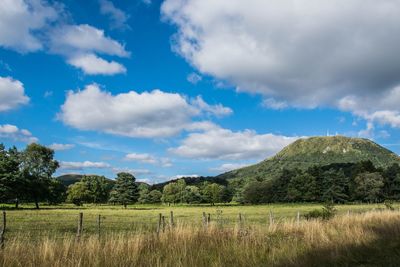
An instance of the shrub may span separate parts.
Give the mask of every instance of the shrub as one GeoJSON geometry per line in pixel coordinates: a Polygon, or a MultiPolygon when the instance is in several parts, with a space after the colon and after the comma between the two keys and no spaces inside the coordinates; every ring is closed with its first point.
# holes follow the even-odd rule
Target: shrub
{"type": "Polygon", "coordinates": [[[320,209],[316,209],[311,211],[304,215],[304,216],[307,220],[316,219],[328,220],[334,217],[336,213],[337,210],[336,210],[334,205],[330,202],[325,204],[321,210],[320,209]]]}

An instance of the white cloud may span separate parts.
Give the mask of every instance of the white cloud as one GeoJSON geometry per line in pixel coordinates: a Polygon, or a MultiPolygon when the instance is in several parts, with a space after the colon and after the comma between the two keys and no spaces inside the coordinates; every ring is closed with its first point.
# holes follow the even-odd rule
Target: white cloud
{"type": "Polygon", "coordinates": [[[179,179],[188,177],[195,178],[200,177],[200,175],[194,174],[183,175],[185,174],[181,175],[176,175],[172,178],[175,179],[179,179]]]}
{"type": "Polygon", "coordinates": [[[311,108],[319,106],[329,106],[338,107],[340,99],[353,95],[359,105],[363,105],[363,98],[368,98],[372,101],[378,101],[382,109],[367,110],[373,120],[395,126],[399,124],[399,108],[397,104],[392,110],[385,107],[384,102],[392,104],[393,100],[380,101],[381,97],[393,92],[399,83],[400,55],[398,51],[400,44],[400,0],[351,0],[345,1],[337,0],[325,1],[315,0],[279,1],[251,0],[247,1],[235,0],[165,0],[161,9],[164,18],[177,26],[177,33],[174,38],[173,48],[202,73],[211,75],[219,79],[235,85],[239,91],[262,94],[266,99],[263,103],[270,108],[302,107],[311,108]]]}
{"type": "Polygon", "coordinates": [[[80,25],[66,25],[53,29],[50,35],[50,49],[53,53],[60,54],[66,57],[69,64],[81,69],[87,74],[100,74],[111,75],[119,73],[125,73],[126,69],[124,66],[114,61],[109,62],[104,59],[99,57],[97,54],[103,54],[111,56],[124,57],[129,57],[130,53],[126,50],[122,44],[109,37],[105,36],[104,31],[86,24],[82,24],[80,25]]]}
{"type": "MultiPolygon", "coordinates": [[[[199,107],[191,105],[184,97],[176,93],[168,93],[158,90],[147,92],[138,93],[134,91],[113,95],[110,92],[102,91],[97,85],[93,84],[88,86],[83,90],[75,92],[70,91],[67,96],[65,103],[62,105],[59,117],[64,123],[73,127],[83,130],[93,130],[118,135],[132,137],[167,137],[175,135],[187,128],[191,127],[193,118],[202,114],[204,112],[199,107]]],[[[215,109],[223,109],[222,106],[215,109]]]]}
{"type": "Polygon", "coordinates": [[[73,66],[79,68],[83,70],[85,74],[93,75],[100,74],[108,75],[112,75],[120,73],[126,73],[126,68],[122,65],[114,61],[109,62],[93,54],[85,54],[74,57],[67,60],[68,63],[73,66]]]}
{"type": "Polygon", "coordinates": [[[187,79],[190,83],[195,84],[196,84],[202,80],[202,77],[196,73],[190,73],[187,77],[187,79]]]}
{"type": "Polygon", "coordinates": [[[273,155],[289,144],[299,138],[297,137],[289,137],[280,135],[268,134],[257,134],[255,131],[249,130],[234,132],[228,129],[224,129],[216,126],[214,129],[210,129],[203,132],[195,133],[191,133],[182,141],[181,145],[175,148],[170,148],[169,151],[179,156],[189,158],[216,159],[228,159],[232,160],[251,159],[262,159],[273,155]]]}
{"type": "Polygon", "coordinates": [[[29,98],[25,94],[23,85],[20,81],[12,79],[11,77],[0,77],[0,112],[10,110],[15,108],[21,105],[29,103],[29,98]]]}
{"type": "Polygon", "coordinates": [[[124,159],[128,161],[134,161],[142,163],[155,164],[157,163],[157,159],[153,156],[149,154],[145,153],[141,154],[137,153],[129,153],[131,154],[127,154],[124,159]]]}
{"type": "Polygon", "coordinates": [[[22,52],[30,52],[39,50],[43,48],[42,42],[37,35],[37,31],[47,27],[51,22],[56,20],[58,16],[55,8],[49,5],[45,1],[33,0],[2,0],[0,4],[0,46],[22,52]]]}
{"type": "Polygon", "coordinates": [[[18,141],[28,143],[33,143],[38,142],[38,138],[34,137],[28,130],[24,129],[19,129],[17,126],[8,124],[2,124],[4,125],[0,125],[0,137],[3,138],[10,139],[14,141],[18,141]]]}
{"type": "Polygon", "coordinates": [[[230,115],[234,112],[233,111],[232,109],[228,107],[224,107],[222,104],[210,105],[205,102],[200,96],[197,96],[196,98],[191,101],[191,103],[199,109],[206,113],[220,117],[230,115]]]}
{"type": "Polygon", "coordinates": [[[161,158],[156,157],[147,153],[128,153],[124,158],[124,160],[129,161],[133,161],[141,163],[158,165],[164,167],[171,167],[172,165],[171,159],[163,157],[161,158]]]}
{"type": "Polygon", "coordinates": [[[93,168],[98,169],[106,169],[111,167],[110,164],[103,162],[94,162],[90,161],[78,162],[71,162],[61,161],[60,164],[60,169],[76,170],[91,169],[93,168]]]}
{"type": "Polygon", "coordinates": [[[151,174],[151,171],[147,169],[139,169],[121,168],[112,168],[112,171],[116,174],[122,172],[130,173],[131,174],[135,176],[135,175],[139,176],[151,174]]]}
{"type": "Polygon", "coordinates": [[[129,25],[127,25],[127,21],[130,17],[123,11],[114,6],[114,5],[111,1],[105,0],[100,0],[100,13],[104,15],[108,15],[110,17],[111,21],[111,28],[116,28],[124,30],[125,29],[130,29],[129,25]]]}
{"type": "Polygon", "coordinates": [[[54,143],[48,146],[48,147],[54,150],[55,151],[62,151],[71,149],[75,147],[75,145],[73,144],[66,144],[54,143]]]}
{"type": "Polygon", "coordinates": [[[226,172],[237,169],[247,166],[249,164],[235,163],[226,163],[214,168],[209,169],[212,171],[215,171],[223,173],[226,172]]]}

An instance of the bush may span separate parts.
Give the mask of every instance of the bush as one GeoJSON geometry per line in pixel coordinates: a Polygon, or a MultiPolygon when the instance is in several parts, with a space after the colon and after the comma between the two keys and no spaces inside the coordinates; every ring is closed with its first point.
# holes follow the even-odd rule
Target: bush
{"type": "Polygon", "coordinates": [[[304,215],[304,216],[307,220],[316,219],[328,220],[334,217],[336,213],[336,210],[333,204],[331,203],[326,203],[320,211],[320,209],[316,209],[311,211],[304,215]]]}

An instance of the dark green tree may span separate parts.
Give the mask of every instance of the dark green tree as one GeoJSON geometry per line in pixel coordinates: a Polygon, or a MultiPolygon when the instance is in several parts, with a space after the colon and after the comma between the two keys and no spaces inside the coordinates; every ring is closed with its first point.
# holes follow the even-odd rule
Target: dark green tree
{"type": "Polygon", "coordinates": [[[305,172],[302,172],[293,177],[288,185],[287,194],[287,199],[291,201],[299,201],[308,202],[316,200],[317,190],[318,190],[316,182],[315,177],[305,172]]]}
{"type": "Polygon", "coordinates": [[[322,191],[322,195],[321,200],[324,202],[339,203],[343,203],[349,200],[349,196],[348,189],[349,180],[341,169],[339,170],[330,169],[322,173],[323,178],[322,187],[320,191],[322,191]]]}
{"type": "Polygon", "coordinates": [[[39,209],[39,201],[46,200],[49,192],[49,186],[53,174],[59,166],[58,162],[54,158],[54,151],[51,149],[41,145],[33,143],[26,147],[22,154],[22,174],[25,181],[25,186],[26,192],[29,198],[33,200],[37,209],[39,209]]]}
{"type": "Polygon", "coordinates": [[[131,204],[136,203],[139,197],[139,190],[137,185],[135,181],[136,180],[134,176],[133,175],[129,173],[122,172],[117,174],[117,176],[116,181],[111,194],[110,201],[110,202],[117,203],[121,204],[126,208],[128,204],[131,204]]]}
{"type": "Polygon", "coordinates": [[[382,189],[384,185],[382,175],[376,172],[374,173],[362,173],[357,176],[354,181],[355,183],[355,191],[354,191],[356,199],[359,200],[369,202],[377,202],[381,199],[382,193],[382,189]]]}
{"type": "Polygon", "coordinates": [[[382,175],[383,175],[384,180],[383,195],[385,199],[400,200],[400,167],[398,164],[394,164],[385,169],[384,171],[382,175]]]}

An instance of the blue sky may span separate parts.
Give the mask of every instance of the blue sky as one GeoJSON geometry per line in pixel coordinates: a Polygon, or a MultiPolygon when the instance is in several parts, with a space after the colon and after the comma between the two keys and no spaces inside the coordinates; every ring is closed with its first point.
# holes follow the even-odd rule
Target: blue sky
{"type": "Polygon", "coordinates": [[[31,142],[38,142],[56,150],[56,158],[62,165],[56,174],[75,173],[103,174],[112,179],[118,171],[128,171],[144,181],[157,182],[183,175],[215,175],[234,168],[257,162],[272,155],[297,138],[318,135],[336,134],[369,138],[399,154],[400,100],[400,17],[400,0],[371,1],[351,0],[343,4],[338,0],[328,2],[299,0],[295,1],[228,0],[208,1],[195,0],[131,1],[91,0],[86,1],[4,0],[0,4],[0,141],[8,146],[15,145],[21,149],[31,142]]]}

